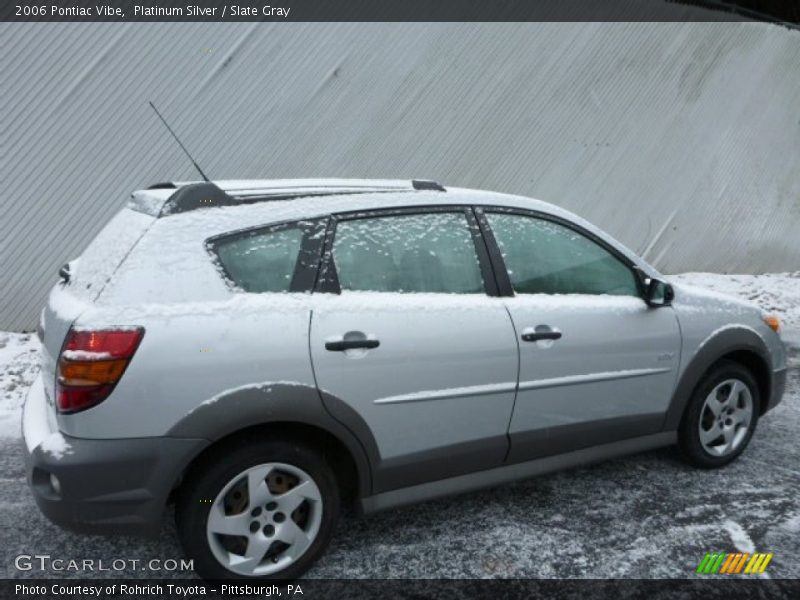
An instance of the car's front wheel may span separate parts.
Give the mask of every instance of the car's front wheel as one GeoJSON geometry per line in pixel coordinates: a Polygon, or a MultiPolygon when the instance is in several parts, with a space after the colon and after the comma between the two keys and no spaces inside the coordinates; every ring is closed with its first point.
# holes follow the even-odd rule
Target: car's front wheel
{"type": "Polygon", "coordinates": [[[192,472],[182,486],[176,509],[178,533],[185,553],[194,560],[195,572],[207,579],[244,578],[295,578],[301,575],[324,550],[330,540],[338,517],[340,502],[336,479],[331,469],[313,449],[286,441],[250,441],[217,453],[192,472]]]}
{"type": "Polygon", "coordinates": [[[742,453],[752,437],[758,420],[760,403],[759,388],[750,371],[738,363],[726,360],[719,363],[704,376],[691,397],[679,429],[679,445],[683,454],[690,463],[703,468],[717,468],[728,464],[742,453]]]}

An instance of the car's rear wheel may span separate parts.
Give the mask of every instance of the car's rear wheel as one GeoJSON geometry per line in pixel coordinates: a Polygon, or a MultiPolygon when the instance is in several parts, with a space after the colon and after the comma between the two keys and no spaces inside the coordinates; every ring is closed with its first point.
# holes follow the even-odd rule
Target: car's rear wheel
{"type": "Polygon", "coordinates": [[[704,468],[716,468],[728,464],[742,453],[753,435],[758,419],[760,403],[759,389],[757,383],[749,370],[734,361],[721,361],[705,375],[693,393],[681,423],[679,434],[679,445],[683,454],[691,464],[704,468]]]}
{"type": "Polygon", "coordinates": [[[252,441],[216,454],[192,472],[182,486],[176,510],[178,531],[185,553],[193,559],[196,572],[206,579],[239,578],[295,578],[302,574],[324,550],[331,538],[339,512],[340,501],[335,475],[322,458],[311,449],[286,441],[252,441]]]}

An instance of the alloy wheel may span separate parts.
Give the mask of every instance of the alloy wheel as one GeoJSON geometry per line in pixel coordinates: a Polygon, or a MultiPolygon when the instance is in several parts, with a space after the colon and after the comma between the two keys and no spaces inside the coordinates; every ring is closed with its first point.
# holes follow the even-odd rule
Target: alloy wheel
{"type": "Polygon", "coordinates": [[[749,387],[742,381],[738,379],[727,379],[714,387],[706,398],[700,413],[700,419],[698,424],[700,441],[705,451],[712,456],[726,456],[735,451],[746,439],[753,420],[753,401],[749,387]]]}
{"type": "Polygon", "coordinates": [[[247,576],[265,576],[281,571],[292,564],[309,549],[318,534],[322,520],[322,495],[315,481],[303,470],[285,463],[267,463],[250,467],[230,480],[222,489],[212,503],[206,523],[206,534],[212,552],[221,565],[235,573],[247,576]]]}

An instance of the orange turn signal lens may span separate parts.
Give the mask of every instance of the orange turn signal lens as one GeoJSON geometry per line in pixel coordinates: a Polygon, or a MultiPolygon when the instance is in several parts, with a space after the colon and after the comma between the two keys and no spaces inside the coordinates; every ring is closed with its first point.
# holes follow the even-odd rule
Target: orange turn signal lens
{"type": "Polygon", "coordinates": [[[772,315],[768,315],[764,317],[764,321],[771,329],[777,333],[780,329],[780,321],[776,316],[772,315]]]}
{"type": "Polygon", "coordinates": [[[62,385],[77,386],[87,386],[116,383],[122,375],[129,360],[125,359],[94,361],[71,361],[61,359],[59,367],[59,381],[62,385]]]}

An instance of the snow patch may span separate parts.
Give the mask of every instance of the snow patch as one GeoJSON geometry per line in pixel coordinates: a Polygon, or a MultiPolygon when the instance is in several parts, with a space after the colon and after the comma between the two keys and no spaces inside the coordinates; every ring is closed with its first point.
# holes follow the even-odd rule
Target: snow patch
{"type": "Polygon", "coordinates": [[[48,416],[48,411],[46,403],[46,398],[41,375],[39,375],[27,395],[27,401],[24,406],[23,419],[22,427],[24,439],[28,452],[32,452],[36,447],[54,431],[55,427],[52,426],[48,416]]]}
{"type": "Polygon", "coordinates": [[[37,376],[39,371],[40,344],[38,338],[31,334],[24,334],[0,332],[0,438],[18,438],[21,431],[20,417],[25,398],[31,385],[37,376]]]}
{"type": "Polygon", "coordinates": [[[306,384],[298,381],[281,380],[277,381],[273,381],[247,384],[227,389],[209,398],[202,402],[194,409],[190,412],[193,412],[202,406],[214,404],[221,399],[233,393],[246,390],[263,389],[267,392],[271,391],[273,386],[281,385],[288,386],[307,387],[314,384],[306,384]]]}
{"type": "Polygon", "coordinates": [[[544,309],[571,308],[604,310],[613,309],[621,311],[632,311],[643,310],[647,308],[646,304],[639,297],[619,295],[562,294],[522,294],[505,300],[522,305],[530,304],[535,307],[544,309]]]}
{"type": "Polygon", "coordinates": [[[746,531],[739,523],[731,520],[726,520],[723,524],[723,526],[730,536],[732,542],[739,552],[747,553],[751,553],[755,552],[755,545],[749,534],[746,531]]]}
{"type": "Polygon", "coordinates": [[[49,454],[59,461],[65,454],[71,454],[72,450],[71,447],[60,432],[53,432],[42,441],[40,446],[42,451],[49,454]]]}
{"type": "Polygon", "coordinates": [[[731,275],[697,272],[674,275],[668,278],[682,285],[687,284],[693,286],[693,290],[700,288],[705,295],[714,294],[719,298],[723,297],[729,300],[734,297],[756,305],[764,312],[776,315],[787,328],[800,329],[800,272],[756,275],[731,275]]]}
{"type": "Polygon", "coordinates": [[[73,288],[59,284],[53,288],[50,294],[48,302],[49,307],[57,318],[66,321],[71,321],[91,307],[92,305],[77,296],[72,292],[73,288]]]}
{"type": "Polygon", "coordinates": [[[790,518],[784,523],[780,526],[790,532],[800,534],[800,513],[790,518]]]}
{"type": "Polygon", "coordinates": [[[108,352],[99,352],[80,350],[64,350],[61,354],[64,359],[71,360],[85,361],[88,360],[104,360],[112,358],[112,354],[108,352]]]}
{"type": "Polygon", "coordinates": [[[88,302],[94,301],[114,274],[115,270],[150,227],[157,220],[152,217],[129,209],[122,209],[103,228],[84,251],[78,263],[72,262],[73,267],[69,284],[63,287],[82,300],[88,302]]]}

